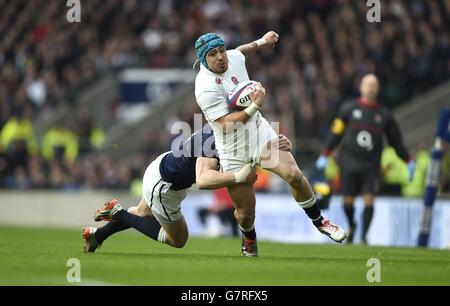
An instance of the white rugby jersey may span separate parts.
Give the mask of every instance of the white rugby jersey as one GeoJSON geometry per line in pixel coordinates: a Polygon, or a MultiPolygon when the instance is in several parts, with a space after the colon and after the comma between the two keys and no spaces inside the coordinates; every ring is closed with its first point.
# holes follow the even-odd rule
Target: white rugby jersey
{"type": "Polygon", "coordinates": [[[251,117],[245,124],[246,129],[243,127],[233,132],[224,133],[219,123],[214,121],[233,111],[228,108],[227,96],[239,83],[250,80],[245,65],[245,56],[238,50],[227,50],[228,60],[228,70],[223,74],[217,74],[209,70],[202,65],[195,81],[195,90],[196,100],[213,130],[217,149],[221,160],[229,158],[238,159],[247,162],[253,158],[256,150],[260,145],[258,139],[258,133],[256,127],[261,119],[261,114],[258,112],[251,117]]]}

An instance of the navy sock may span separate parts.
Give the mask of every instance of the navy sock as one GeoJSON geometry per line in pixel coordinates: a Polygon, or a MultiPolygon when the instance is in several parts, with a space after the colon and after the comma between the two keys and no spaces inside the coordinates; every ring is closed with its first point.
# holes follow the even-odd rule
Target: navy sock
{"type": "Polygon", "coordinates": [[[363,231],[362,238],[365,242],[366,240],[366,236],[372,220],[373,216],[374,209],[373,206],[368,207],[367,205],[364,209],[363,216],[363,231]]]}
{"type": "Polygon", "coordinates": [[[319,207],[317,203],[314,204],[314,205],[308,208],[303,208],[306,213],[311,220],[312,220],[313,224],[317,227],[322,225],[322,220],[325,219],[321,216],[321,212],[319,207]]]}
{"type": "Polygon", "coordinates": [[[160,224],[154,217],[148,218],[141,217],[130,213],[125,210],[120,210],[114,215],[114,219],[122,223],[126,224],[152,239],[157,241],[159,232],[161,228],[160,224]]]}
{"type": "Polygon", "coordinates": [[[253,229],[249,231],[245,231],[240,227],[239,227],[243,235],[247,238],[251,240],[256,240],[256,232],[254,227],[253,229]]]}
{"type": "Polygon", "coordinates": [[[97,230],[94,235],[95,240],[99,243],[103,243],[104,239],[105,240],[112,235],[116,233],[130,228],[130,226],[121,222],[117,221],[115,222],[109,222],[107,223],[103,226],[97,229],[97,230]]]}
{"type": "Polygon", "coordinates": [[[345,205],[344,203],[344,210],[348,220],[350,227],[354,227],[355,226],[354,219],[354,209],[353,204],[351,205],[345,205]]]}

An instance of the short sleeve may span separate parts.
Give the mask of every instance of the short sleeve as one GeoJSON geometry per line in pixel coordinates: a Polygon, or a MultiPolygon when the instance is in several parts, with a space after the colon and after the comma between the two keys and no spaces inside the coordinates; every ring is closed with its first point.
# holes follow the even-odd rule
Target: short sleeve
{"type": "Polygon", "coordinates": [[[206,118],[209,122],[213,122],[221,117],[226,115],[230,112],[225,98],[223,94],[220,90],[210,90],[208,91],[204,91],[199,94],[197,98],[197,102],[202,110],[206,118]]]}
{"type": "Polygon", "coordinates": [[[244,55],[241,51],[237,49],[232,49],[234,50],[229,50],[228,52],[228,56],[233,56],[239,59],[240,61],[245,62],[246,59],[244,55]]]}

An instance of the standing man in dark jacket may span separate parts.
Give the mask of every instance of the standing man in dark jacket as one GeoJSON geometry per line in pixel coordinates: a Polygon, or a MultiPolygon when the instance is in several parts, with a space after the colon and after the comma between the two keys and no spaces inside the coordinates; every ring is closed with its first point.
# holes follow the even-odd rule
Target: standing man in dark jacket
{"type": "Polygon", "coordinates": [[[414,171],[415,162],[411,159],[408,151],[404,146],[400,130],[393,116],[388,109],[378,104],[379,84],[377,77],[371,73],[362,78],[360,89],[361,96],[355,101],[344,103],[341,107],[337,116],[333,122],[322,153],[316,162],[317,168],[322,169],[326,167],[329,153],[341,143],[338,161],[341,171],[342,191],[344,198],[344,209],[350,225],[349,235],[347,241],[351,244],[356,226],[354,219],[354,199],[358,194],[362,194],[365,205],[363,217],[362,243],[367,243],[366,237],[373,215],[373,209],[374,198],[379,188],[381,154],[384,146],[382,137],[386,135],[389,145],[393,147],[399,157],[408,163],[410,179],[414,171]]]}

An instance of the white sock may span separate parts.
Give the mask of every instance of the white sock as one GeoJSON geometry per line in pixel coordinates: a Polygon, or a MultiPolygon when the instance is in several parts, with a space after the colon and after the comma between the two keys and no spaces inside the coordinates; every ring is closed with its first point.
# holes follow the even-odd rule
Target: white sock
{"type": "Polygon", "coordinates": [[[157,240],[162,243],[164,244],[167,243],[167,236],[165,230],[161,227],[160,231],[159,231],[157,240]]]}
{"type": "Polygon", "coordinates": [[[134,214],[134,213],[137,208],[137,206],[133,206],[129,208],[128,207],[127,212],[128,212],[132,214],[134,214]]]}
{"type": "Polygon", "coordinates": [[[299,206],[301,206],[303,208],[309,208],[313,206],[316,202],[316,198],[314,194],[313,197],[303,202],[298,202],[299,206]]]}
{"type": "Polygon", "coordinates": [[[324,217],[321,215],[319,217],[313,220],[310,221],[314,222],[317,221],[322,218],[324,217]]]}
{"type": "Polygon", "coordinates": [[[244,229],[240,224],[239,226],[240,230],[244,232],[249,232],[253,230],[254,228],[254,224],[248,229],[244,229]]]}

